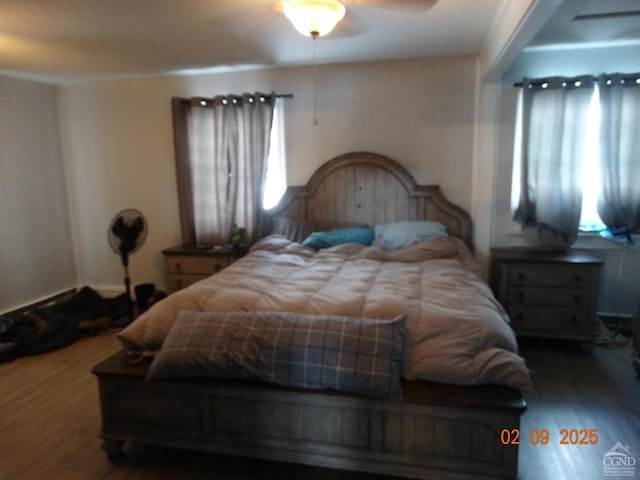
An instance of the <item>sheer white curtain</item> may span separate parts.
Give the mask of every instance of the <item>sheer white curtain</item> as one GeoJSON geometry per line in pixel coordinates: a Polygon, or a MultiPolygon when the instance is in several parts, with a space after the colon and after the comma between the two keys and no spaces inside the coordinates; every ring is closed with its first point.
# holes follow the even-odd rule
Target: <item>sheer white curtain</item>
{"type": "Polygon", "coordinates": [[[195,98],[187,100],[178,98],[172,100],[177,173],[183,242],[210,245],[228,243],[232,224],[237,224],[244,232],[244,241],[252,242],[259,234],[261,226],[262,198],[264,186],[275,95],[255,94],[219,96],[213,99],[195,98]]]}
{"type": "Polygon", "coordinates": [[[571,78],[555,78],[534,81],[525,79],[523,83],[521,110],[521,140],[519,144],[517,172],[519,171],[519,199],[514,218],[526,227],[533,227],[541,235],[543,243],[548,243],[552,246],[567,246],[574,242],[577,237],[582,201],[582,189],[580,175],[583,159],[589,105],[594,89],[594,83],[590,77],[571,78]]]}
{"type": "Polygon", "coordinates": [[[602,192],[598,206],[598,213],[608,228],[614,231],[636,232],[640,230],[640,82],[638,74],[632,75],[613,74],[600,76],[599,80],[601,116],[600,141],[600,167],[602,179],[602,192]]]}

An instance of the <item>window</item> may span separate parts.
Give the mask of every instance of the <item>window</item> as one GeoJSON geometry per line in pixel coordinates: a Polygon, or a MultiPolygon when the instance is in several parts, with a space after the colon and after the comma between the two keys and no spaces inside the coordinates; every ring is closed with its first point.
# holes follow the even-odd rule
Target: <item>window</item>
{"type": "Polygon", "coordinates": [[[269,209],[277,205],[284,194],[286,189],[286,168],[285,145],[284,118],[284,98],[276,98],[271,132],[270,137],[270,145],[267,163],[267,169],[263,201],[263,209],[269,209]]]}
{"type": "MultiPolygon", "coordinates": [[[[599,142],[598,133],[600,118],[599,98],[597,86],[590,98],[587,111],[586,128],[584,143],[581,148],[581,154],[582,159],[580,167],[574,172],[579,178],[582,200],[579,229],[586,232],[600,231],[606,228],[597,212],[597,204],[600,185],[599,154],[598,156],[599,142]]],[[[514,166],[513,170],[511,203],[512,211],[516,211],[520,199],[521,185],[521,169],[523,114],[523,94],[521,90],[518,99],[514,147],[514,166]]]]}
{"type": "Polygon", "coordinates": [[[639,170],[636,153],[640,145],[636,132],[640,116],[640,75],[613,74],[596,78],[589,76],[524,81],[519,97],[514,147],[514,162],[511,202],[515,219],[525,226],[548,227],[550,231],[575,239],[578,231],[622,232],[630,242],[629,233],[640,230],[640,189],[632,179],[639,170]]]}
{"type": "Polygon", "coordinates": [[[600,150],[599,133],[600,117],[599,90],[596,84],[588,109],[587,126],[587,130],[584,148],[584,152],[580,183],[582,188],[582,206],[580,220],[580,230],[586,232],[597,232],[607,229],[597,211],[601,185],[599,148],[600,150]]]}
{"type": "Polygon", "coordinates": [[[267,94],[257,92],[208,98],[195,97],[190,99],[174,98],[172,102],[175,139],[178,188],[183,243],[202,245],[219,245],[228,243],[233,228],[239,228],[242,233],[241,239],[243,243],[252,243],[262,235],[264,228],[264,210],[265,196],[272,203],[276,202],[282,194],[285,179],[281,108],[274,119],[274,111],[278,98],[275,93],[267,94]],[[274,147],[270,147],[272,137],[276,139],[274,147]]]}

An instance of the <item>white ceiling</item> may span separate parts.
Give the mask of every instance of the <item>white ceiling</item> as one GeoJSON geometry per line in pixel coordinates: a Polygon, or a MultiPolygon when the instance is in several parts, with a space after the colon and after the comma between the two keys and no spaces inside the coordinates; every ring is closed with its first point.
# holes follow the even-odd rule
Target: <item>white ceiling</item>
{"type": "MultiPolygon", "coordinates": [[[[214,69],[310,64],[313,57],[312,40],[297,33],[282,13],[278,0],[0,0],[0,71],[56,83],[66,83],[123,76],[163,74],[198,69],[214,69]]],[[[366,4],[367,0],[350,0],[347,4],[347,16],[332,34],[317,41],[317,62],[330,63],[417,58],[444,55],[473,54],[478,52],[504,0],[440,0],[430,9],[420,8],[420,0],[387,0],[378,5],[366,4]]]]}
{"type": "Polygon", "coordinates": [[[575,75],[619,72],[634,73],[640,71],[640,0],[564,0],[554,11],[544,26],[529,40],[527,45],[504,76],[505,80],[521,79],[525,76],[535,78],[559,75],[575,75]]]}
{"type": "Polygon", "coordinates": [[[589,45],[607,44],[607,46],[634,43],[640,45],[640,0],[567,0],[558,8],[545,27],[530,42],[530,47],[540,47],[553,45],[557,48],[579,45],[583,48],[589,45]]]}
{"type": "MultiPolygon", "coordinates": [[[[313,57],[312,40],[297,33],[282,13],[279,0],[0,0],[0,72],[60,84],[74,83],[104,78],[157,75],[198,71],[311,64],[313,57]]],[[[420,8],[421,0],[343,0],[347,5],[347,15],[332,34],[316,41],[318,63],[358,62],[478,53],[508,2],[524,0],[440,0],[430,9],[420,8]]],[[[528,49],[542,51],[560,45],[569,52],[579,46],[595,42],[640,45],[640,0],[546,0],[546,4],[561,3],[545,27],[531,38],[528,49]]]]}

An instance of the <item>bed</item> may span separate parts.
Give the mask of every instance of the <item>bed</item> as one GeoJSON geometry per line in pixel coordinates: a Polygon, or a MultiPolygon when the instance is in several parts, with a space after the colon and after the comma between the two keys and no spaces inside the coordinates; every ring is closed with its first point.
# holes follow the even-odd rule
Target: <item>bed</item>
{"type": "MultiPolygon", "coordinates": [[[[94,366],[100,394],[103,448],[110,457],[120,455],[125,442],[185,448],[413,478],[516,478],[518,448],[504,439],[517,430],[526,407],[522,394],[531,384],[506,315],[478,273],[473,259],[472,224],[467,213],[447,200],[437,186],[420,186],[400,164],[382,155],[356,151],[330,160],[315,172],[305,187],[290,187],[279,205],[269,212],[265,227],[265,235],[247,255],[226,269],[159,302],[119,334],[124,350],[94,366]],[[350,371],[347,382],[343,369],[332,370],[323,363],[320,373],[304,368],[304,376],[281,358],[282,325],[302,325],[309,330],[336,325],[339,318],[357,341],[355,363],[365,365],[366,382],[350,371]],[[322,227],[361,227],[427,220],[444,226],[447,233],[397,250],[347,243],[316,251],[295,241],[322,227]],[[223,357],[205,341],[213,328],[216,345],[225,344],[223,357]],[[365,343],[364,336],[375,330],[375,346],[365,343]],[[261,355],[265,344],[271,353],[257,360],[246,351],[261,355]],[[276,362],[287,363],[285,374],[273,368],[276,362]],[[153,351],[153,361],[138,360],[153,351]]],[[[325,332],[316,343],[324,347],[331,335],[325,332]]],[[[334,361],[336,357],[322,350],[321,357],[334,361]]],[[[314,343],[311,334],[304,341],[314,343]]]]}

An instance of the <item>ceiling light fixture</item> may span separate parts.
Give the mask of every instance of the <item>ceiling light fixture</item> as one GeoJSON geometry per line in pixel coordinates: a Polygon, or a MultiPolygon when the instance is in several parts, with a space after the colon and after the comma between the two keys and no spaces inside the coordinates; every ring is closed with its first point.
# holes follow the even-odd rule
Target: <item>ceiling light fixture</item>
{"type": "Polygon", "coordinates": [[[283,0],[283,6],[285,15],[292,23],[296,29],[303,35],[312,37],[323,36],[331,32],[339,21],[345,16],[345,7],[339,0],[283,0]]]}

